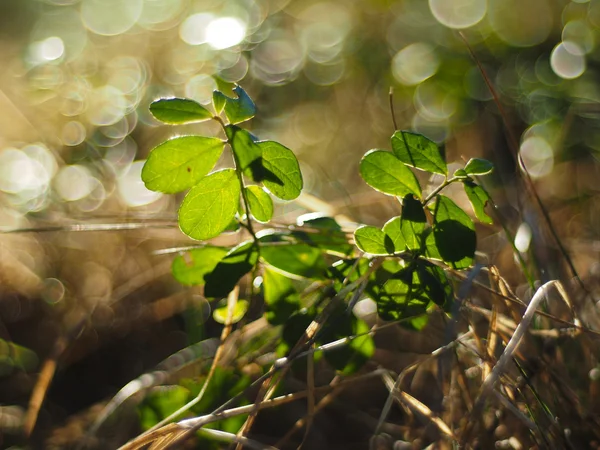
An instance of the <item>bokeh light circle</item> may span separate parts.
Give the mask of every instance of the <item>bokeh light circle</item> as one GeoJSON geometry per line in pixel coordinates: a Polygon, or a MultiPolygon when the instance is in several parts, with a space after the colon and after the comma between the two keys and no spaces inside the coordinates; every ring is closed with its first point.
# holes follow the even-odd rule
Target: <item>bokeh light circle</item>
{"type": "Polygon", "coordinates": [[[542,43],[548,36],[552,29],[553,21],[553,16],[550,4],[547,0],[489,0],[488,16],[490,24],[497,35],[508,44],[519,47],[527,47],[536,45],[542,43]]]}
{"type": "Polygon", "coordinates": [[[536,136],[532,136],[525,139],[522,143],[520,149],[520,154],[527,170],[532,178],[541,178],[551,173],[554,166],[554,155],[549,143],[542,137],[536,136]]]}
{"type": "Polygon", "coordinates": [[[231,17],[223,17],[215,19],[209,23],[206,29],[206,40],[209,45],[215,49],[220,50],[234,46],[242,42],[246,34],[246,24],[237,18],[231,17]]]}
{"type": "Polygon", "coordinates": [[[67,165],[69,166],[62,167],[54,178],[54,187],[59,196],[65,201],[75,201],[83,198],[90,194],[93,188],[92,176],[89,170],[85,166],[79,165],[67,165]]]}
{"type": "Polygon", "coordinates": [[[487,8],[487,0],[429,0],[429,6],[434,17],[442,24],[450,28],[457,29],[462,29],[470,27],[480,22],[486,14],[487,8]]]}
{"type": "Polygon", "coordinates": [[[122,34],[134,26],[141,15],[143,7],[143,0],[82,0],[81,7],[81,19],[87,28],[94,33],[101,35],[110,36],[122,34]]]}
{"type": "Polygon", "coordinates": [[[407,85],[416,85],[429,78],[436,73],[439,66],[439,60],[432,46],[423,42],[418,42],[409,45],[400,50],[394,57],[392,61],[392,72],[395,78],[401,83],[407,85]]]}
{"type": "Polygon", "coordinates": [[[567,79],[573,79],[579,77],[584,73],[586,66],[584,52],[578,45],[567,41],[565,41],[558,44],[551,53],[550,62],[552,68],[555,73],[562,78],[567,79]]]}

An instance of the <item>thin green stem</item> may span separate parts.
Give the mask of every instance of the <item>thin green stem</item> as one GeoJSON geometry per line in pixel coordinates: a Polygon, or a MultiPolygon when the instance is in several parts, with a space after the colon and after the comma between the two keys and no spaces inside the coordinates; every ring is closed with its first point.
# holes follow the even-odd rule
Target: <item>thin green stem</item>
{"type": "Polygon", "coordinates": [[[449,179],[446,178],[442,184],[441,184],[428,195],[422,203],[423,206],[425,206],[434,198],[446,187],[452,183],[460,180],[462,178],[460,177],[453,177],[449,179]]]}
{"type": "Polygon", "coordinates": [[[227,136],[227,143],[230,145],[234,163],[236,173],[240,187],[244,208],[246,215],[246,223],[241,222],[251,235],[254,241],[258,244],[258,239],[254,230],[250,216],[250,209],[242,173],[240,168],[240,164],[233,148],[233,145],[230,138],[227,135],[226,126],[224,122],[220,116],[216,115],[212,118],[217,121],[221,126],[225,135],[227,136]]]}

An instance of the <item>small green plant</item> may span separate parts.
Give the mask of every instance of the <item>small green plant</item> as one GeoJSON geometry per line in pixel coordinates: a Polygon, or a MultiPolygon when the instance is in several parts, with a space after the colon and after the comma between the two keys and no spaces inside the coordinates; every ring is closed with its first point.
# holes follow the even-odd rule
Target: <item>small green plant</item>
{"type": "MultiPolygon", "coordinates": [[[[392,151],[370,150],[360,161],[360,176],[376,191],[399,198],[402,214],[392,218],[381,228],[363,224],[354,231],[353,242],[335,219],[318,214],[306,214],[291,226],[270,226],[274,208],[271,196],[291,201],[300,195],[303,183],[298,161],[291,150],[274,141],[262,141],[237,125],[255,116],[255,103],[241,87],[234,86],[235,99],[215,90],[213,97],[214,114],[193,100],[178,98],[156,100],[149,109],[160,122],[175,125],[214,119],[221,125],[225,139],[200,136],[180,136],[166,141],[153,149],[143,169],[142,178],[149,189],[174,194],[189,189],[179,208],[178,220],[181,230],[192,239],[206,241],[226,232],[246,230],[248,238],[231,249],[202,243],[175,258],[172,267],[174,277],[184,285],[203,286],[205,296],[217,300],[226,297],[247,274],[252,274],[247,300],[239,300],[234,308],[223,307],[214,309],[213,318],[220,323],[234,323],[243,319],[253,298],[262,298],[266,320],[281,330],[277,350],[280,356],[289,355],[301,342],[305,349],[352,336],[343,347],[324,355],[326,361],[342,375],[352,374],[373,355],[374,346],[367,324],[347,311],[363,294],[376,302],[379,316],[386,320],[396,320],[419,330],[427,323],[429,309],[438,307],[448,311],[454,299],[453,287],[444,269],[466,269],[473,264],[476,247],[475,226],[468,214],[441,192],[450,184],[462,183],[477,219],[490,224],[492,219],[483,210],[490,196],[473,178],[492,172],[492,163],[482,159],[473,159],[451,176],[436,143],[421,135],[405,131],[396,131],[391,138],[392,151]],[[443,176],[443,181],[425,197],[413,169],[443,176]],[[213,171],[227,143],[231,149],[232,167],[213,171]],[[253,287],[260,286],[262,296],[254,296],[253,287]],[[319,324],[312,335],[307,331],[314,322],[319,324]]],[[[190,401],[192,394],[183,396],[168,410],[145,422],[148,427],[190,401]]]]}

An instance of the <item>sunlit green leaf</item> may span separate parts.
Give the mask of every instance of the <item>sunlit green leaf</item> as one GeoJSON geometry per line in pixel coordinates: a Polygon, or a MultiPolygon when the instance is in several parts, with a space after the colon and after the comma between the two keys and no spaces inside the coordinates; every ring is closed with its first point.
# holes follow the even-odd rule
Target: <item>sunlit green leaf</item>
{"type": "Polygon", "coordinates": [[[262,160],[262,152],[261,148],[255,141],[249,132],[236,126],[228,125],[225,130],[235,156],[237,166],[243,173],[258,183],[264,179],[264,170],[262,160]]]}
{"type": "Polygon", "coordinates": [[[384,225],[383,230],[387,237],[391,240],[393,248],[393,252],[389,253],[396,253],[404,251],[406,248],[406,243],[401,230],[401,218],[402,217],[398,216],[391,219],[384,225]]]}
{"type": "Polygon", "coordinates": [[[176,280],[185,285],[201,285],[205,284],[205,275],[213,271],[216,266],[227,253],[227,249],[222,247],[206,246],[206,247],[189,250],[182,255],[178,256],[173,260],[172,267],[172,272],[176,280]]]}
{"type": "Polygon", "coordinates": [[[378,308],[378,313],[383,320],[394,320],[403,319],[424,314],[430,301],[428,294],[424,291],[414,267],[410,266],[399,270],[385,282],[376,301],[378,308]]]}
{"type": "Polygon", "coordinates": [[[361,251],[375,255],[386,255],[394,252],[394,247],[392,239],[385,234],[381,229],[371,226],[362,226],[354,231],[354,237],[356,244],[361,251]]]}
{"type": "Polygon", "coordinates": [[[454,172],[453,177],[460,178],[467,178],[468,176],[468,175],[464,169],[458,169],[454,172]]]}
{"type": "Polygon", "coordinates": [[[223,150],[224,142],[216,138],[197,136],[184,136],[168,140],[159,145],[152,150],[143,168],[141,176],[147,188],[151,190],[167,193],[176,193],[190,188],[199,182],[214,166],[218,160],[223,150]]]}
{"type": "Polygon", "coordinates": [[[478,158],[471,158],[467,163],[464,169],[467,174],[472,175],[485,175],[491,173],[493,170],[493,164],[489,161],[484,159],[478,158]]]}
{"type": "Polygon", "coordinates": [[[227,98],[222,92],[218,90],[214,90],[213,93],[212,102],[213,100],[213,106],[215,110],[216,114],[220,114],[223,110],[224,107],[226,103],[227,98]]]}
{"type": "Polygon", "coordinates": [[[240,193],[240,185],[234,169],[225,169],[213,173],[205,177],[188,192],[179,209],[179,226],[184,233],[194,239],[201,240],[209,239],[217,236],[228,227],[237,210],[240,193]]]}
{"type": "Polygon", "coordinates": [[[303,180],[298,161],[292,151],[279,143],[272,141],[263,141],[257,143],[262,150],[262,163],[264,171],[264,176],[262,180],[266,188],[275,196],[283,200],[292,200],[296,198],[300,195],[303,185],[303,180]]]}
{"type": "Polygon", "coordinates": [[[254,241],[247,241],[230,250],[224,258],[217,264],[212,272],[208,273],[204,276],[206,282],[204,293],[206,297],[223,297],[229,294],[237,284],[242,277],[253,269],[258,261],[258,249],[254,241]]]}
{"type": "Polygon", "coordinates": [[[238,85],[233,88],[233,92],[236,94],[237,98],[226,97],[225,105],[224,108],[226,116],[231,124],[236,124],[248,120],[254,116],[256,112],[255,104],[245,91],[245,90],[238,85]]]}
{"type": "Polygon", "coordinates": [[[170,98],[166,99],[160,99],[153,102],[150,106],[150,111],[155,118],[164,123],[171,124],[181,124],[204,121],[212,118],[212,114],[208,110],[198,103],[192,100],[184,98],[170,98]]]}
{"type": "Polygon", "coordinates": [[[468,267],[472,264],[474,255],[476,248],[476,236],[474,224],[468,215],[450,199],[442,194],[438,195],[434,210],[434,221],[433,234],[438,251],[444,261],[456,269],[463,269],[468,267]]]}
{"type": "Polygon", "coordinates": [[[419,134],[412,133],[407,131],[396,131],[392,137],[391,141],[393,151],[397,158],[404,163],[419,169],[429,172],[447,175],[447,167],[435,142],[419,134]]]}
{"type": "Polygon", "coordinates": [[[272,219],[273,213],[273,202],[270,196],[260,187],[260,186],[252,185],[245,188],[250,210],[255,219],[260,222],[265,223],[272,219]]]}
{"type": "Polygon", "coordinates": [[[266,233],[268,234],[259,235],[259,241],[262,242],[260,256],[265,262],[274,268],[289,275],[315,279],[322,279],[324,278],[327,267],[322,250],[303,243],[295,243],[286,241],[282,235],[266,233]]]}
{"type": "Polygon", "coordinates": [[[485,213],[485,206],[491,198],[485,189],[475,183],[471,180],[464,180],[463,183],[464,189],[468,197],[476,216],[481,222],[490,224],[493,223],[492,218],[485,213]]]}
{"type": "Polygon", "coordinates": [[[398,196],[404,196],[411,193],[421,197],[421,188],[415,176],[408,167],[391,153],[383,150],[370,150],[362,159],[360,163],[360,172],[362,177],[370,186],[379,191],[386,194],[398,196]]]}
{"type": "MultiPolygon", "coordinates": [[[[236,323],[240,321],[246,313],[248,309],[249,305],[248,301],[244,300],[238,300],[234,308],[232,315],[231,324],[236,323]]],[[[228,306],[223,306],[218,308],[213,311],[213,319],[218,323],[225,324],[227,320],[228,312],[228,306]]]]}
{"type": "Polygon", "coordinates": [[[294,313],[299,309],[299,296],[295,289],[291,280],[287,277],[269,268],[266,268],[263,275],[263,286],[265,303],[267,308],[266,317],[269,322],[274,325],[284,324],[289,318],[294,313]]]}
{"type": "Polygon", "coordinates": [[[333,253],[344,255],[350,254],[355,247],[349,243],[345,232],[343,232],[341,226],[331,217],[324,216],[322,213],[310,213],[297,217],[297,225],[307,230],[295,229],[290,234],[299,241],[307,243],[309,245],[325,249],[333,253]]]}
{"type": "Polygon", "coordinates": [[[405,196],[402,201],[403,205],[400,226],[406,245],[409,250],[418,250],[421,248],[423,239],[422,234],[426,227],[427,223],[426,216],[422,204],[411,195],[411,194],[405,196]]]}

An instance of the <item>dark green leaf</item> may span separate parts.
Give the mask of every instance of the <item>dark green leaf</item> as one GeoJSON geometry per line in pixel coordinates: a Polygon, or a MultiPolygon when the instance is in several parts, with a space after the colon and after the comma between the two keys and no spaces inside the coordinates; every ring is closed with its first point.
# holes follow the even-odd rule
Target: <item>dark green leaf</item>
{"type": "Polygon", "coordinates": [[[386,255],[394,252],[394,247],[392,239],[381,230],[379,228],[371,226],[362,226],[354,231],[354,237],[356,244],[361,251],[375,255],[386,255]]]}
{"type": "Polygon", "coordinates": [[[486,190],[469,179],[463,181],[464,189],[468,197],[476,216],[481,222],[490,224],[493,223],[492,218],[485,213],[485,207],[488,201],[491,199],[486,190]]]}
{"type": "Polygon", "coordinates": [[[262,159],[262,152],[261,148],[255,141],[249,132],[234,125],[227,125],[225,130],[236,159],[236,163],[242,172],[253,180],[259,182],[263,180],[265,176],[262,159]]]}
{"type": "Polygon", "coordinates": [[[406,243],[401,230],[401,217],[397,216],[389,220],[383,227],[383,231],[386,235],[391,241],[393,247],[393,252],[389,253],[397,253],[406,250],[406,243]]]}
{"type": "Polygon", "coordinates": [[[412,194],[404,196],[402,203],[403,205],[400,226],[406,245],[409,250],[419,250],[422,245],[423,239],[422,235],[426,227],[427,223],[426,216],[422,204],[414,198],[412,194]]]}
{"type": "MultiPolygon", "coordinates": [[[[231,321],[232,324],[239,322],[247,312],[249,305],[248,301],[244,300],[238,300],[234,308],[231,321]]],[[[213,311],[213,318],[217,323],[224,324],[226,323],[228,314],[228,306],[223,306],[218,308],[213,311]]]]}
{"type": "Polygon", "coordinates": [[[171,98],[167,99],[160,99],[153,102],[150,106],[150,111],[155,118],[164,123],[171,124],[181,124],[204,121],[212,118],[212,114],[205,108],[198,103],[192,100],[184,98],[171,98]]]}
{"type": "Polygon", "coordinates": [[[231,169],[225,169],[213,173],[205,177],[195,186],[186,195],[179,209],[179,226],[184,233],[194,239],[201,240],[209,239],[217,236],[229,226],[238,208],[240,192],[240,185],[235,170],[231,169]]]}
{"type": "Polygon", "coordinates": [[[224,258],[218,263],[213,271],[205,275],[206,284],[204,290],[205,297],[223,297],[229,294],[237,284],[242,277],[253,269],[258,261],[258,249],[254,241],[247,241],[230,250],[224,258]]]}
{"type": "Polygon", "coordinates": [[[387,320],[394,320],[403,319],[424,314],[430,301],[429,295],[423,288],[414,267],[410,266],[399,271],[386,281],[377,300],[378,312],[382,319],[387,320]]]}
{"type": "Polygon", "coordinates": [[[274,141],[263,141],[256,144],[262,149],[262,163],[264,171],[264,177],[262,180],[266,188],[277,197],[283,200],[292,200],[296,198],[300,195],[303,185],[303,181],[302,176],[298,162],[293,152],[284,146],[274,141]]]}
{"type": "Polygon", "coordinates": [[[393,151],[397,158],[404,163],[419,169],[429,172],[447,175],[447,167],[436,144],[432,141],[424,136],[406,131],[396,131],[392,137],[391,141],[393,151]]]}
{"type": "Polygon", "coordinates": [[[264,223],[269,222],[273,215],[273,202],[270,196],[260,187],[260,186],[252,185],[245,188],[251,214],[252,214],[257,221],[264,223]]]}
{"type": "Polygon", "coordinates": [[[206,247],[189,250],[182,255],[176,257],[173,261],[172,268],[172,272],[176,280],[182,284],[187,285],[205,285],[205,275],[213,271],[217,264],[227,253],[227,249],[221,247],[207,246],[206,247]]]}
{"type": "Polygon", "coordinates": [[[299,310],[299,296],[289,278],[273,270],[266,268],[263,277],[263,284],[265,303],[267,308],[266,317],[269,322],[274,325],[284,324],[292,314],[299,310]]]}
{"type": "MultiPolygon", "coordinates": [[[[325,352],[325,360],[344,376],[352,375],[358,370],[373,356],[375,348],[372,337],[367,334],[352,340],[347,345],[332,351],[325,352]]],[[[324,327],[319,337],[319,343],[325,343],[332,342],[346,337],[369,332],[370,328],[365,322],[356,318],[355,316],[347,314],[344,307],[338,309],[338,314],[333,314],[329,321],[324,327]]]]}
{"type": "Polygon", "coordinates": [[[141,176],[147,188],[151,190],[167,193],[176,193],[190,188],[199,182],[214,166],[218,160],[223,150],[224,142],[216,138],[197,136],[184,136],[168,140],[159,145],[152,150],[143,168],[141,176]]]}
{"type": "MultiPolygon", "coordinates": [[[[227,118],[231,124],[236,124],[245,121],[255,116],[256,108],[254,103],[244,90],[238,84],[233,88],[233,92],[236,94],[237,98],[226,97],[224,108],[227,118]]],[[[217,100],[217,105],[219,105],[221,100],[217,100]]],[[[214,101],[214,94],[213,99],[214,101]]]]}
{"type": "Polygon", "coordinates": [[[411,193],[421,197],[421,188],[416,178],[409,168],[391,153],[383,150],[372,150],[365,154],[360,163],[360,173],[365,182],[375,189],[385,194],[399,196],[404,196],[411,193]]]}
{"type": "Polygon", "coordinates": [[[469,160],[464,169],[467,174],[472,175],[485,175],[491,173],[493,170],[493,165],[490,161],[483,159],[477,158],[473,158],[469,160]]]}
{"type": "Polygon", "coordinates": [[[476,248],[476,236],[474,224],[468,215],[450,199],[441,194],[437,196],[434,213],[434,221],[433,234],[436,246],[443,260],[456,269],[463,269],[468,267],[472,264],[474,255],[476,248]]]}
{"type": "Polygon", "coordinates": [[[423,260],[417,266],[417,273],[421,287],[423,290],[426,297],[430,300],[438,305],[442,306],[453,299],[453,289],[447,278],[445,273],[442,269],[423,260]]]}

